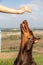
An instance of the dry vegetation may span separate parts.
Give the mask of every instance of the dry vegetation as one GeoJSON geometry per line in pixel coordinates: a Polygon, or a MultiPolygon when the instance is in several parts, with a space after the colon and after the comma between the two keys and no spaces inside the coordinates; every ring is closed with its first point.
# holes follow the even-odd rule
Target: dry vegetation
{"type": "MultiPolygon", "coordinates": [[[[2,32],[2,53],[0,53],[0,58],[3,58],[1,57],[6,58],[11,58],[15,57],[15,54],[16,56],[19,49],[21,41],[21,35],[20,31],[16,32],[12,31],[13,32],[2,32]],[[9,52],[9,53],[8,54],[8,52],[9,52]]],[[[43,54],[43,31],[35,31],[33,32],[35,36],[41,37],[41,41],[40,39],[39,43],[35,44],[33,50],[33,52],[35,52],[43,54]]]]}
{"type": "MultiPolygon", "coordinates": [[[[15,59],[18,54],[19,46],[20,48],[21,39],[21,35],[20,31],[15,31],[17,32],[13,31],[12,32],[10,31],[11,32],[3,31],[2,34],[2,52],[0,52],[0,65],[13,65],[15,59]]],[[[37,64],[38,65],[43,65],[43,31],[39,31],[37,30],[32,32],[35,34],[33,35],[41,37],[41,39],[38,43],[34,45],[33,50],[33,55],[35,60],[37,64]]]]}

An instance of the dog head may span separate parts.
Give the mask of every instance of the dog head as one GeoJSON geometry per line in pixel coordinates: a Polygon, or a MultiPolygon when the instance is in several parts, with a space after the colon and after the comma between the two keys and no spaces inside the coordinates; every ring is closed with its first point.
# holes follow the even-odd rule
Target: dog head
{"type": "Polygon", "coordinates": [[[28,26],[27,20],[25,20],[20,24],[21,34],[22,39],[23,45],[22,43],[23,47],[28,41],[30,43],[28,43],[31,48],[30,44],[31,45],[34,44],[34,43],[39,41],[40,38],[38,38],[34,37],[33,33],[28,26]]]}

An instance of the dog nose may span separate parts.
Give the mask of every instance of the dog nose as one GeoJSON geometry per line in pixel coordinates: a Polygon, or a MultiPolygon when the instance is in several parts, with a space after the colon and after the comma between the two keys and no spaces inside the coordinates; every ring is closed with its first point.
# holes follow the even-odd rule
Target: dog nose
{"type": "Polygon", "coordinates": [[[28,20],[24,20],[23,23],[25,24],[27,21],[28,20]]]}

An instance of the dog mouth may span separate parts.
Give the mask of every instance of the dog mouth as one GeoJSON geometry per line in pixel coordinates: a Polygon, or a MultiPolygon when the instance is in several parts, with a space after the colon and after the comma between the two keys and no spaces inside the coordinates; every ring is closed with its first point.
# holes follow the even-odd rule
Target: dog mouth
{"type": "Polygon", "coordinates": [[[26,31],[26,27],[24,23],[22,25],[24,29],[25,33],[26,31]]]}
{"type": "Polygon", "coordinates": [[[24,22],[20,25],[21,31],[22,29],[26,32],[27,31],[26,28],[26,24],[24,22]]]}

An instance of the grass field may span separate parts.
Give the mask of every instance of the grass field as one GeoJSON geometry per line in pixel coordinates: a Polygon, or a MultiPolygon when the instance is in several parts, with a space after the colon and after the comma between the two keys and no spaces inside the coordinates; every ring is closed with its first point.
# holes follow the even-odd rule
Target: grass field
{"type": "Polygon", "coordinates": [[[43,54],[35,53],[34,52],[33,56],[37,64],[38,65],[43,65],[43,54]]]}
{"type": "MultiPolygon", "coordinates": [[[[6,57],[2,58],[4,57],[1,58],[0,59],[0,65],[13,65],[14,61],[16,57],[15,55],[18,53],[14,54],[16,53],[12,53],[14,52],[18,52],[20,47],[21,39],[21,35],[20,31],[7,32],[6,31],[4,32],[3,30],[2,35],[2,48],[1,52],[2,50],[2,55],[0,55],[0,58],[1,56],[5,56],[6,52],[7,52],[7,53],[6,57]],[[9,57],[10,55],[10,59],[9,57]],[[11,52],[11,53],[10,54],[10,52],[11,52]],[[4,52],[4,55],[3,54],[4,52]]],[[[36,44],[34,44],[33,51],[33,56],[37,64],[38,65],[43,65],[43,31],[34,31],[34,35],[37,36],[41,37],[41,40],[36,44]]]]}
{"type": "MultiPolygon", "coordinates": [[[[37,64],[38,65],[43,65],[43,54],[33,53],[34,59],[37,64]]],[[[15,58],[11,59],[0,59],[0,65],[13,65],[15,58]]]]}
{"type": "MultiPolygon", "coordinates": [[[[18,31],[12,31],[8,32],[10,31],[6,32],[8,31],[3,31],[2,34],[2,42],[1,49],[2,47],[1,51],[4,52],[13,52],[14,50],[14,52],[18,50],[19,50],[20,45],[21,41],[21,35],[20,31],[16,32],[18,31]]],[[[43,31],[34,31],[34,33],[33,31],[34,35],[40,37],[41,39],[38,43],[34,45],[34,48],[38,48],[36,49],[38,50],[43,48],[43,31]]]]}
{"type": "Polygon", "coordinates": [[[13,65],[15,59],[0,59],[0,65],[13,65]]]}

